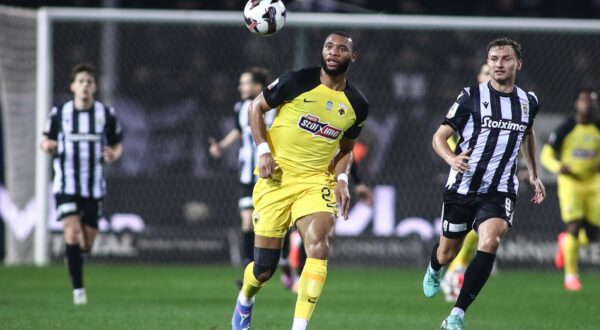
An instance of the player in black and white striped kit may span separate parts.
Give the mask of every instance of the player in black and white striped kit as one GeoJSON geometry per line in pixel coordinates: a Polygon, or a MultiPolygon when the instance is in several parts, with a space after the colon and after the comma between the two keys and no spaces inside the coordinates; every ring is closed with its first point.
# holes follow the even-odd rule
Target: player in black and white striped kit
{"type": "Polygon", "coordinates": [[[102,214],[102,201],[106,191],[103,170],[104,164],[116,161],[122,155],[122,131],[113,109],[95,100],[94,95],[96,91],[97,70],[89,64],[79,64],[72,69],[70,88],[74,96],[72,100],[52,109],[44,133],[45,137],[41,146],[42,150],[53,155],[53,168],[54,172],[53,191],[56,201],[57,216],[63,223],[66,246],[65,251],[69,273],[72,283],[74,304],[84,306],[87,302],[87,296],[83,284],[83,263],[82,252],[91,252],[98,229],[98,221],[102,214]]]}
{"type": "Polygon", "coordinates": [[[442,214],[442,236],[433,249],[430,264],[424,277],[423,288],[426,296],[433,297],[439,290],[442,267],[450,263],[458,253],[465,235],[472,229],[479,233],[478,251],[465,272],[463,285],[455,306],[442,324],[442,329],[464,329],[464,314],[489,277],[500,242],[511,226],[518,188],[518,180],[515,174],[517,167],[517,157],[521,149],[530,175],[529,180],[535,192],[532,202],[539,205],[545,198],[544,186],[538,178],[533,123],[539,107],[537,97],[532,93],[526,93],[514,84],[517,71],[521,69],[522,63],[521,46],[516,42],[507,38],[498,38],[488,44],[487,63],[491,71],[491,81],[463,89],[433,138],[433,149],[451,168],[444,195],[442,214]],[[446,140],[456,131],[460,137],[455,153],[451,149],[446,140]]]}
{"type": "MultiPolygon", "coordinates": [[[[241,73],[239,80],[238,89],[240,99],[233,108],[236,115],[236,126],[221,141],[210,140],[209,153],[215,158],[220,158],[223,150],[228,148],[238,141],[242,142],[239,150],[240,186],[240,194],[238,205],[240,211],[242,238],[242,263],[244,267],[253,260],[254,252],[254,234],[252,224],[252,213],[253,209],[252,196],[253,189],[257,179],[253,172],[258,162],[258,156],[255,144],[251,133],[249,119],[249,109],[253,99],[260,94],[270,81],[270,74],[267,69],[259,67],[252,67],[241,73]]],[[[273,122],[275,111],[265,113],[265,119],[268,126],[273,122]]]]}

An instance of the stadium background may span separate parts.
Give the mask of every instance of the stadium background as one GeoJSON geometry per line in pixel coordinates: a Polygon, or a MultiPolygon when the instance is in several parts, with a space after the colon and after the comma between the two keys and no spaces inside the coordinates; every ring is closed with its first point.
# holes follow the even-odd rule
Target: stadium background
{"type": "MultiPolygon", "coordinates": [[[[0,217],[0,251],[7,266],[0,268],[0,328],[25,329],[117,328],[138,329],[190,328],[223,329],[229,318],[236,287],[231,284],[238,276],[236,239],[239,226],[237,207],[237,151],[231,150],[218,162],[208,157],[208,137],[220,137],[233,126],[232,109],[237,97],[237,80],[241,70],[256,65],[268,67],[274,76],[305,65],[317,65],[323,37],[335,27],[298,28],[290,25],[273,37],[255,38],[241,25],[225,25],[101,23],[77,20],[53,24],[52,104],[68,99],[68,74],[73,65],[82,61],[96,63],[101,69],[99,99],[115,106],[126,129],[124,158],[107,169],[109,191],[101,233],[86,272],[91,308],[74,311],[64,268],[60,224],[49,218],[51,266],[38,268],[23,266],[33,263],[34,189],[35,118],[36,8],[47,5],[81,7],[94,13],[98,7],[240,11],[244,1],[151,1],[100,1],[0,1],[0,5],[27,6],[28,10],[0,8],[0,135],[4,170],[0,172],[0,217]]],[[[599,29],[563,29],[558,25],[544,29],[460,28],[353,28],[351,23],[338,27],[353,34],[360,56],[349,75],[370,99],[372,111],[361,141],[369,150],[359,167],[363,178],[376,192],[374,209],[354,205],[352,221],[338,223],[330,277],[313,322],[314,329],[423,329],[437,327],[450,306],[439,299],[426,302],[419,291],[422,270],[437,233],[442,188],[448,169],[431,151],[430,137],[464,84],[473,82],[485,55],[485,46],[491,38],[505,34],[523,43],[525,65],[516,83],[538,95],[543,106],[535,125],[540,145],[554,127],[571,112],[576,90],[582,86],[600,87],[598,59],[600,51],[599,29]]],[[[532,193],[525,182],[521,186],[514,231],[510,233],[499,254],[498,273],[472,308],[469,329],[595,329],[598,319],[600,247],[596,242],[582,252],[584,291],[577,294],[563,293],[560,272],[551,270],[556,236],[561,228],[553,176],[543,173],[549,199],[538,209],[528,202],[532,193]]],[[[600,13],[599,1],[525,0],[469,1],[306,1],[286,1],[291,17],[294,12],[418,14],[401,18],[445,19],[428,15],[578,18],[567,23],[594,27],[600,13]]],[[[261,295],[259,315],[254,324],[259,330],[287,328],[294,297],[274,282],[261,295]]],[[[506,23],[521,24],[519,18],[506,23]]]]}
{"type": "MultiPolygon", "coordinates": [[[[84,61],[99,64],[101,71],[99,99],[116,107],[126,132],[124,157],[107,171],[109,191],[105,207],[106,219],[95,253],[100,260],[129,263],[235,263],[239,260],[236,237],[239,223],[236,205],[237,185],[237,151],[233,147],[222,160],[212,160],[207,153],[208,137],[222,137],[233,125],[232,107],[238,97],[236,88],[239,72],[251,66],[266,66],[275,76],[306,65],[317,65],[322,39],[332,27],[299,28],[290,26],[275,36],[264,38],[252,36],[242,27],[186,24],[108,23],[81,21],[53,23],[53,104],[69,99],[67,80],[70,69],[74,64],[84,61]]],[[[474,83],[477,70],[484,60],[487,41],[499,35],[508,35],[524,44],[525,65],[517,80],[520,87],[537,92],[542,104],[542,111],[536,122],[539,144],[571,109],[576,90],[581,86],[597,87],[600,68],[591,64],[600,54],[600,41],[597,34],[584,31],[530,30],[504,32],[500,29],[392,28],[354,28],[341,26],[352,34],[359,52],[359,61],[352,67],[350,76],[370,99],[371,114],[361,139],[369,152],[360,165],[361,174],[375,192],[375,208],[355,207],[355,221],[338,223],[338,235],[333,252],[333,260],[340,263],[415,266],[425,263],[429,246],[437,236],[441,191],[448,169],[430,149],[431,135],[465,83],[474,83]]],[[[528,201],[532,193],[526,182],[522,186],[513,230],[499,256],[501,266],[549,268],[556,236],[561,228],[553,178],[544,175],[550,197],[542,207],[535,208],[528,201]]],[[[24,40],[34,41],[35,22],[18,17],[5,19],[4,52],[23,51],[24,40]],[[29,38],[6,38],[11,33],[29,38]]],[[[57,262],[63,257],[60,224],[50,220],[50,249],[53,260],[57,262]]],[[[202,1],[178,1],[172,7],[224,9],[233,3],[225,1],[220,8],[202,1]]],[[[524,2],[512,1],[515,16],[555,13],[549,6],[540,11],[524,10],[524,2]]],[[[600,266],[599,247],[593,244],[583,256],[584,265],[600,266]]],[[[3,84],[32,93],[31,86],[15,83],[5,69],[3,84]]],[[[364,11],[404,9],[411,1],[397,2],[399,7],[380,8],[370,2],[364,11]]],[[[288,3],[290,12],[296,7],[330,11],[303,1],[288,3]]],[[[487,7],[460,8],[466,13],[482,14],[495,12],[487,7]]],[[[591,13],[565,5],[563,15],[578,16],[591,13]]],[[[35,63],[20,64],[20,69],[34,73],[35,63]]],[[[444,9],[432,2],[426,3],[434,14],[444,9]]],[[[100,3],[82,1],[73,4],[94,6],[100,3]]],[[[5,57],[4,67],[11,65],[5,57]]],[[[588,10],[595,8],[591,1],[588,10]]]]}

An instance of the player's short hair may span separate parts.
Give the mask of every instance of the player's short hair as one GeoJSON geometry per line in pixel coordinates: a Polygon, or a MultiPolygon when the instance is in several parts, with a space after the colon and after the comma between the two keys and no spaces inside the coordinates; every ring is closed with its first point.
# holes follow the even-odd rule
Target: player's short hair
{"type": "Polygon", "coordinates": [[[271,76],[270,71],[263,67],[251,67],[243,72],[243,73],[247,73],[251,75],[253,83],[261,84],[263,88],[267,86],[271,80],[271,76]]]}
{"type": "Polygon", "coordinates": [[[489,52],[492,48],[497,47],[509,46],[513,48],[515,54],[518,59],[522,59],[522,50],[521,46],[518,42],[511,39],[507,37],[499,37],[489,42],[488,46],[487,47],[487,52],[489,55],[489,52]]]}
{"type": "Polygon", "coordinates": [[[71,77],[71,82],[74,82],[77,75],[78,74],[82,72],[85,72],[92,76],[97,83],[98,77],[98,73],[97,69],[93,65],[86,63],[81,63],[74,66],[71,72],[70,79],[71,77]]]}
{"type": "Polygon", "coordinates": [[[581,87],[583,88],[579,88],[576,94],[575,98],[578,98],[580,94],[584,93],[589,94],[592,99],[592,100],[597,102],[599,97],[598,91],[590,87],[581,87]]]}
{"type": "Polygon", "coordinates": [[[354,41],[351,36],[349,32],[338,30],[336,30],[332,32],[327,35],[336,35],[341,36],[345,38],[353,40],[352,41],[352,50],[355,51],[356,49],[356,45],[355,47],[354,41]]]}

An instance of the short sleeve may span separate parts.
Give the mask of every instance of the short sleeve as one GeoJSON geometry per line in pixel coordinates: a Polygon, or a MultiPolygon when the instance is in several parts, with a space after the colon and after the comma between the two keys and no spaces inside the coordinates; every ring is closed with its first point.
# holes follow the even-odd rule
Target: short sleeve
{"type": "Polygon", "coordinates": [[[367,118],[369,111],[369,104],[366,98],[359,89],[355,87],[352,83],[348,81],[347,86],[345,93],[353,108],[355,112],[356,116],[356,120],[351,127],[346,130],[343,137],[350,139],[356,139],[360,134],[367,118]]]}
{"type": "Polygon", "coordinates": [[[539,111],[539,102],[537,96],[532,92],[528,92],[527,95],[529,101],[530,107],[529,121],[528,125],[528,129],[532,127],[536,116],[539,111]]]}
{"type": "Polygon", "coordinates": [[[294,92],[296,90],[295,86],[294,72],[289,72],[282,75],[265,88],[263,95],[267,103],[271,108],[275,108],[296,96],[294,92]]]}
{"type": "Polygon", "coordinates": [[[269,107],[276,108],[285,102],[293,100],[297,96],[314,88],[321,84],[320,79],[320,67],[312,67],[286,73],[280,76],[263,90],[263,95],[269,107]]]}
{"type": "Polygon", "coordinates": [[[57,107],[53,107],[51,110],[45,125],[43,133],[48,139],[53,140],[57,140],[58,138],[58,134],[60,130],[60,119],[59,112],[57,107]]]}
{"type": "Polygon", "coordinates": [[[123,132],[122,127],[116,115],[114,108],[109,108],[107,112],[106,131],[107,145],[112,146],[122,142],[123,138],[123,132]]]}
{"type": "Polygon", "coordinates": [[[465,89],[463,89],[452,106],[449,109],[446,115],[446,117],[442,122],[443,125],[448,125],[456,131],[461,131],[465,126],[468,120],[472,116],[471,110],[470,93],[465,89]]]}

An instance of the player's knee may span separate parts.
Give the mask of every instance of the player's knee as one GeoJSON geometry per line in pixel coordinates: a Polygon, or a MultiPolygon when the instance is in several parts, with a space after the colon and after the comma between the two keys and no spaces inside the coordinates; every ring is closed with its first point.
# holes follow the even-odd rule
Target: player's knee
{"type": "Polygon", "coordinates": [[[79,228],[71,227],[65,227],[64,232],[64,238],[66,243],[71,244],[78,244],[79,242],[79,237],[81,236],[81,232],[79,228]]]}
{"type": "Polygon", "coordinates": [[[305,247],[307,255],[310,258],[323,259],[327,259],[328,254],[329,250],[329,243],[327,239],[322,240],[310,242],[305,242],[305,247]]]}
{"type": "Polygon", "coordinates": [[[488,237],[481,237],[480,236],[478,249],[482,251],[492,253],[496,253],[500,245],[501,240],[501,236],[492,235],[488,237]]]}
{"type": "Polygon", "coordinates": [[[261,282],[266,282],[272,277],[276,270],[278,265],[281,252],[279,249],[255,248],[255,258],[254,262],[253,273],[256,279],[261,282]]]}

